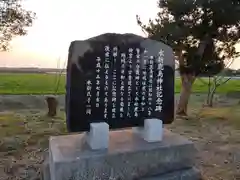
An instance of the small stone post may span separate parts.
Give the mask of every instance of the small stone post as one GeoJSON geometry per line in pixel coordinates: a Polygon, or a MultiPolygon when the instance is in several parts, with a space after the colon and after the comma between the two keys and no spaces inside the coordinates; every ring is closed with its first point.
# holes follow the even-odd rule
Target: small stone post
{"type": "Polygon", "coordinates": [[[48,107],[48,115],[49,117],[53,117],[57,115],[57,110],[58,102],[55,96],[47,96],[46,99],[48,107]]]}

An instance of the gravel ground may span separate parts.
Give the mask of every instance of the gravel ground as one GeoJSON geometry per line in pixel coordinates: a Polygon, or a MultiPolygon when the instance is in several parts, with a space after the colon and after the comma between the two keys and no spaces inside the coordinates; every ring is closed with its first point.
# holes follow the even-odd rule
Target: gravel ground
{"type": "MultiPolygon", "coordinates": [[[[5,109],[0,112],[0,180],[39,180],[41,172],[41,165],[44,159],[44,155],[48,150],[48,140],[49,136],[66,134],[65,116],[63,111],[59,111],[58,116],[54,119],[46,117],[44,100],[44,96],[22,96],[6,97],[0,96],[1,101],[5,99],[4,103],[0,103],[0,110],[4,105],[5,109]],[[11,104],[6,103],[6,99],[16,102],[23,102],[18,106],[12,108],[11,104]],[[36,101],[39,105],[33,105],[36,101]]],[[[218,97],[218,104],[213,108],[206,108],[202,107],[202,101],[204,97],[197,95],[191,99],[188,119],[177,118],[172,124],[165,127],[188,138],[194,142],[199,152],[196,160],[196,164],[201,171],[204,179],[211,180],[240,180],[240,123],[239,119],[240,115],[240,106],[236,104],[236,99],[229,99],[218,97]]],[[[64,106],[64,96],[60,96],[61,101],[60,106],[64,106]]]]}

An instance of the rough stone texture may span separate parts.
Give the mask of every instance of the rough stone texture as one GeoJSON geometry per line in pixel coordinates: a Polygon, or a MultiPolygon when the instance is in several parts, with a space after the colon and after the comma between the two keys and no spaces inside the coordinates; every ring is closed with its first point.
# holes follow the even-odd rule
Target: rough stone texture
{"type": "Polygon", "coordinates": [[[117,129],[130,127],[143,126],[145,119],[157,118],[162,120],[164,124],[170,124],[174,119],[174,83],[175,65],[174,54],[172,48],[164,43],[146,38],[133,34],[123,34],[107,33],[82,41],[73,41],[69,48],[68,62],[67,67],[66,90],[66,119],[69,132],[82,132],[89,131],[90,127],[90,123],[99,122],[108,122],[110,129],[117,129]],[[121,56],[124,52],[126,57],[122,64],[121,56]],[[145,79],[143,74],[146,70],[146,81],[145,79]],[[116,57],[113,57],[113,51],[116,52],[116,57]],[[125,100],[120,103],[120,98],[125,100]],[[124,86],[124,92],[120,89],[124,86]],[[143,91],[149,94],[143,95],[143,91]],[[150,75],[150,68],[152,73],[150,75]]]}
{"type": "MultiPolygon", "coordinates": [[[[189,169],[184,169],[172,172],[167,173],[160,175],[147,178],[142,178],[139,180],[201,180],[201,175],[200,171],[195,168],[187,168],[189,169]]],[[[43,173],[42,180],[51,180],[50,175],[49,166],[49,162],[45,160],[43,168],[43,173]]]]}
{"type": "Polygon", "coordinates": [[[46,153],[44,157],[44,161],[42,165],[41,180],[51,180],[50,175],[49,159],[49,153],[46,153]]]}
{"type": "Polygon", "coordinates": [[[85,138],[86,134],[73,135],[53,137],[50,138],[50,164],[51,180],[67,180],[74,179],[79,180],[106,179],[122,179],[127,180],[136,179],[140,179],[145,177],[154,176],[189,168],[193,166],[196,152],[193,143],[180,136],[164,129],[163,142],[149,143],[138,137],[129,129],[125,130],[110,132],[109,150],[103,150],[93,151],[86,145],[85,138]]]}
{"type": "Polygon", "coordinates": [[[163,174],[165,175],[155,176],[155,177],[140,179],[143,180],[201,180],[201,174],[197,169],[193,168],[187,168],[189,169],[185,169],[169,173],[163,174]]]}

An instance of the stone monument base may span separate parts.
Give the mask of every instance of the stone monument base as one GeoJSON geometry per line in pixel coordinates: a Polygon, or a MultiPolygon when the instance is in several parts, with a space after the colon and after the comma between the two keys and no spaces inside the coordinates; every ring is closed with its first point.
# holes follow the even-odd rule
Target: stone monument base
{"type": "Polygon", "coordinates": [[[194,168],[194,163],[196,151],[192,142],[178,135],[164,129],[163,138],[162,142],[150,143],[145,141],[130,129],[124,129],[126,130],[110,131],[109,144],[109,148],[104,150],[93,150],[86,144],[86,135],[85,133],[74,135],[51,137],[49,147],[49,160],[47,157],[43,167],[43,176],[44,180],[69,180],[71,179],[78,180],[136,180],[200,180],[201,178],[199,171],[194,168]]]}

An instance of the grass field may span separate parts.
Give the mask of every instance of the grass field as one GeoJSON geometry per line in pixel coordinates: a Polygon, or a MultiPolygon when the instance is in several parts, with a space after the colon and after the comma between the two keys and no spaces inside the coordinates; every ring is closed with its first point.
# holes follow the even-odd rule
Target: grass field
{"type": "MultiPolygon", "coordinates": [[[[34,74],[29,73],[23,74],[25,73],[0,73],[0,94],[54,94],[56,91],[56,94],[61,94],[65,93],[65,74],[60,77],[54,74],[44,74],[32,73],[34,74]],[[58,81],[59,78],[59,84],[57,87],[58,81]]],[[[224,93],[232,91],[240,91],[240,80],[230,80],[230,81],[218,88],[217,92],[220,93],[224,93]]],[[[202,93],[207,92],[207,86],[200,81],[198,79],[194,84],[193,88],[193,92],[202,93]]],[[[180,92],[180,90],[181,84],[180,79],[176,79],[175,87],[175,91],[176,93],[180,92]]]]}

